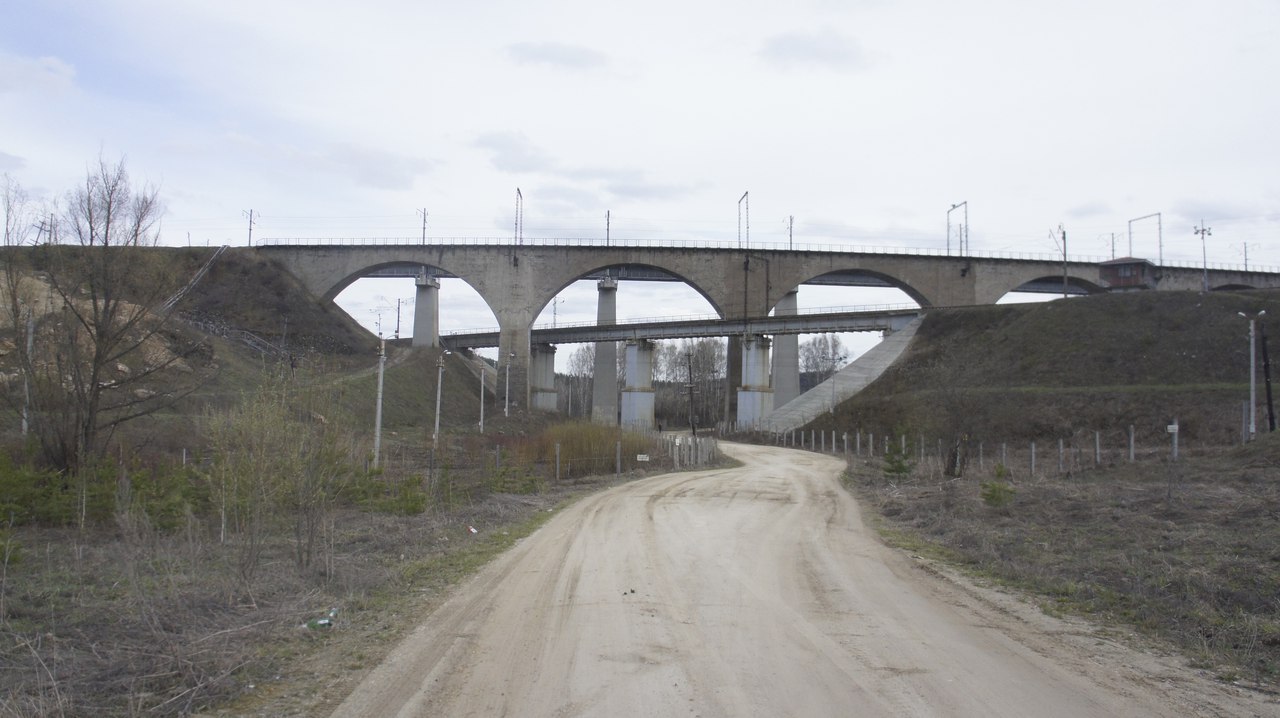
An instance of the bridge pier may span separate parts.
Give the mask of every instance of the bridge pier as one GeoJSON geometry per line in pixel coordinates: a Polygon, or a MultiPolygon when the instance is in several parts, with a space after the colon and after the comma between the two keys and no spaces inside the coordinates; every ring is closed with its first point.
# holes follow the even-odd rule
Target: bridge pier
{"type": "Polygon", "coordinates": [[[504,323],[500,316],[500,324],[497,395],[501,400],[504,413],[515,414],[529,400],[529,365],[531,349],[530,344],[530,327],[522,323],[515,326],[504,323]]]}
{"type": "Polygon", "coordinates": [[[747,429],[755,427],[762,419],[772,411],[774,403],[773,389],[769,384],[769,371],[771,342],[766,336],[748,336],[742,338],[741,363],[742,384],[737,393],[737,425],[739,429],[747,429]]]}
{"type": "Polygon", "coordinates": [[[555,384],[555,360],[556,346],[548,344],[536,344],[531,347],[530,370],[530,381],[531,405],[533,409],[554,412],[558,410],[558,394],[555,384]]]}
{"type": "MultiPolygon", "coordinates": [[[[776,407],[781,407],[800,395],[799,368],[798,335],[791,334],[773,336],[773,357],[772,380],[774,392],[773,400],[776,407]]],[[[774,307],[774,316],[794,316],[798,313],[797,291],[793,290],[785,295],[774,307]]]]}
{"type": "Polygon", "coordinates": [[[726,427],[736,421],[738,412],[738,389],[742,384],[742,366],[743,338],[738,335],[731,335],[727,337],[726,358],[726,382],[724,416],[724,423],[726,427]]]}
{"type": "MultiPolygon", "coordinates": [[[[593,422],[609,425],[618,425],[618,409],[617,352],[615,343],[611,341],[595,343],[595,364],[593,374],[593,391],[592,416],[593,422]]],[[[612,325],[616,323],[616,308],[618,280],[610,276],[598,281],[598,296],[597,325],[612,325]]]]}
{"type": "Polygon", "coordinates": [[[428,276],[424,271],[415,278],[416,290],[412,347],[439,347],[439,279],[433,276],[428,276]]]}
{"type": "Polygon", "coordinates": [[[655,396],[652,380],[654,342],[643,339],[633,339],[626,342],[625,371],[625,384],[621,391],[621,426],[636,429],[651,429],[654,425],[655,396]]]}

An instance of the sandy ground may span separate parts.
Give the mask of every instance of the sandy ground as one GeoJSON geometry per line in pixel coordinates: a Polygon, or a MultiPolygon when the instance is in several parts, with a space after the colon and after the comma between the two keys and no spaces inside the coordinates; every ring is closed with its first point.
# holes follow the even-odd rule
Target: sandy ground
{"type": "Polygon", "coordinates": [[[741,468],[661,476],[627,484],[578,502],[477,575],[390,654],[335,711],[333,716],[890,716],[1280,716],[1276,698],[1208,680],[1173,659],[1132,651],[1083,622],[1054,619],[1009,595],[977,586],[882,545],[863,525],[855,502],[837,483],[844,463],[815,454],[768,447],[725,445],[725,451],[745,463],[741,468]]]}

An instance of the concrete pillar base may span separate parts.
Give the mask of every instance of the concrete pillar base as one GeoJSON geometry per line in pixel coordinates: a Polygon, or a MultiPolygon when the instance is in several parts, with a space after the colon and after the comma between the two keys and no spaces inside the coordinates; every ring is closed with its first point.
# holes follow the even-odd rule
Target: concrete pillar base
{"type": "Polygon", "coordinates": [[[747,336],[742,339],[742,384],[737,393],[737,405],[736,424],[738,429],[748,429],[756,427],[773,409],[773,390],[769,383],[769,362],[771,342],[767,337],[747,336]]]}
{"type": "MultiPolygon", "coordinates": [[[[617,351],[614,342],[597,342],[593,378],[593,391],[592,418],[593,422],[609,425],[617,425],[619,420],[618,413],[617,351]]],[[[598,282],[598,301],[597,324],[602,326],[616,324],[616,298],[618,283],[616,279],[607,277],[598,282]]]]}
{"type": "Polygon", "coordinates": [[[558,408],[558,394],[555,384],[555,369],[554,364],[556,348],[552,345],[546,344],[538,344],[531,348],[530,372],[531,392],[531,406],[536,410],[555,412],[558,408]]]}
{"type": "Polygon", "coordinates": [[[415,279],[416,291],[414,318],[414,330],[412,347],[439,347],[439,279],[433,276],[428,276],[424,272],[415,279]]]}
{"type": "Polygon", "coordinates": [[[625,384],[621,392],[621,424],[626,427],[637,429],[651,429],[654,425],[655,394],[652,385],[652,370],[654,343],[647,340],[629,340],[626,345],[625,370],[625,384]]]}

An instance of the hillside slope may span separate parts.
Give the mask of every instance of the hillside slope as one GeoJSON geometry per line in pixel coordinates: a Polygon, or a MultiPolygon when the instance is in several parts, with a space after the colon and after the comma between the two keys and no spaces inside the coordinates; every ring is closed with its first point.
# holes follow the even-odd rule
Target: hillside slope
{"type": "Polygon", "coordinates": [[[1162,436],[1168,423],[1177,417],[1186,440],[1228,444],[1239,438],[1242,403],[1248,396],[1248,323],[1237,312],[1280,314],[1280,291],[1202,293],[1159,292],[1103,295],[1037,304],[979,307],[930,311],[907,353],[874,384],[830,414],[812,421],[811,428],[966,435],[991,439],[1029,439],[1070,436],[1078,432],[1107,431],[1126,432],[1132,424],[1140,437],[1162,436]]]}

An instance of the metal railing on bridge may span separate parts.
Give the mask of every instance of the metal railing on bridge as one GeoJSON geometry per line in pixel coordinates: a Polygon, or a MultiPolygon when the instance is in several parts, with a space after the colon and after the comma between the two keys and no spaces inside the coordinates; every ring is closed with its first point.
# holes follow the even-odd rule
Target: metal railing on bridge
{"type": "MultiPolygon", "coordinates": [[[[566,237],[524,237],[518,243],[513,237],[430,237],[424,242],[421,237],[274,237],[261,239],[256,247],[283,246],[294,247],[317,246],[429,246],[447,245],[470,246],[557,246],[607,248],[654,248],[808,252],[943,257],[1062,263],[1062,254],[995,250],[969,250],[963,254],[943,248],[894,246],[775,242],[754,242],[745,248],[732,241],[685,239],[566,237]]],[[[1223,271],[1240,271],[1270,274],[1280,273],[1280,267],[1213,262],[1207,263],[1190,260],[1165,260],[1161,266],[1165,268],[1204,269],[1223,271]]],[[[1066,262],[1077,264],[1099,264],[1115,258],[1095,255],[1067,255],[1066,262]]]]}

